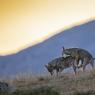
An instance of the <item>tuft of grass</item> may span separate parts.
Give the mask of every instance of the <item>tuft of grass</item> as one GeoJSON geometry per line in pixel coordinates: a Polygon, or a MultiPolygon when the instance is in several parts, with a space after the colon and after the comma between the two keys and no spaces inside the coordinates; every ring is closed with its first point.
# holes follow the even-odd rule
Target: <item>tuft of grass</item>
{"type": "Polygon", "coordinates": [[[46,78],[40,77],[39,76],[38,81],[44,81],[45,79],[46,78]]]}
{"type": "Polygon", "coordinates": [[[50,81],[51,79],[49,77],[45,77],[41,76],[37,78],[38,80],[38,82],[42,82],[46,83],[50,81]]]}

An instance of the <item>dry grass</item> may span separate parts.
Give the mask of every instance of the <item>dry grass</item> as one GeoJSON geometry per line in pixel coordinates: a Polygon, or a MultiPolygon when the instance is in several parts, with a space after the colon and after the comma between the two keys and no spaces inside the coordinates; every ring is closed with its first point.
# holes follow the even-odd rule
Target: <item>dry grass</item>
{"type": "MultiPolygon", "coordinates": [[[[12,80],[9,80],[10,84],[11,84],[16,87],[16,89],[15,93],[12,93],[12,95],[95,95],[95,71],[87,72],[87,71],[85,72],[79,72],[76,76],[73,74],[64,74],[58,77],[42,76],[35,77],[29,76],[30,77],[22,76],[24,77],[19,76],[12,80]],[[37,92],[41,94],[39,94],[35,93],[37,92]],[[45,93],[46,91],[48,93],[45,93]],[[42,93],[43,91],[44,93],[42,93]],[[55,93],[57,94],[54,94],[55,93]]],[[[5,94],[0,94],[0,95],[4,95],[5,94]]],[[[8,83],[8,80],[7,81],[8,83]]]]}

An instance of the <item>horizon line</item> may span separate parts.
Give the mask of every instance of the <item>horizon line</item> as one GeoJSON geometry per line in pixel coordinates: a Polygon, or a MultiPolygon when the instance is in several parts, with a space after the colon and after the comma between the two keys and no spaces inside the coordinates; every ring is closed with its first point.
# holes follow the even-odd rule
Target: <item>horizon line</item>
{"type": "Polygon", "coordinates": [[[10,50],[2,54],[0,54],[0,56],[6,56],[16,54],[24,50],[25,49],[26,49],[30,47],[32,47],[43,42],[48,39],[58,34],[59,33],[64,32],[66,30],[70,29],[74,27],[88,23],[95,20],[95,17],[91,17],[86,19],[85,19],[74,23],[69,25],[67,25],[63,28],[55,30],[55,33],[52,33],[48,34],[41,39],[33,43],[27,44],[21,47],[11,51],[10,50]],[[10,53],[9,54],[9,52],[10,52],[10,53]]]}

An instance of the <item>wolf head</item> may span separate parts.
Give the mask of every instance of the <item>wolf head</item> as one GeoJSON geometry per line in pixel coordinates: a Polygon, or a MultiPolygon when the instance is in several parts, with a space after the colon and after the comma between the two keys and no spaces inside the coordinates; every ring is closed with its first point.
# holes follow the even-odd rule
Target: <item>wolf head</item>
{"type": "Polygon", "coordinates": [[[54,68],[50,65],[45,65],[46,68],[51,75],[53,75],[53,72],[54,68]]]}
{"type": "Polygon", "coordinates": [[[65,49],[63,46],[62,49],[62,56],[67,56],[72,54],[72,49],[65,49]]]}

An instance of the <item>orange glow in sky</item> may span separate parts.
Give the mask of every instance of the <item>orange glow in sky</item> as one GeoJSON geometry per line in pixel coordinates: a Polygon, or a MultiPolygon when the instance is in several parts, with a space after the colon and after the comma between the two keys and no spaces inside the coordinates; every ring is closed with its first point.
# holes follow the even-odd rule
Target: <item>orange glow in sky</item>
{"type": "Polygon", "coordinates": [[[47,37],[48,37],[56,33],[56,31],[57,31],[63,28],[63,29],[67,26],[69,26],[78,22],[83,21],[89,18],[95,17],[95,0],[0,0],[0,54],[3,55],[4,55],[17,52],[18,51],[25,47],[28,47],[28,45],[32,45],[42,41],[47,37]]]}

